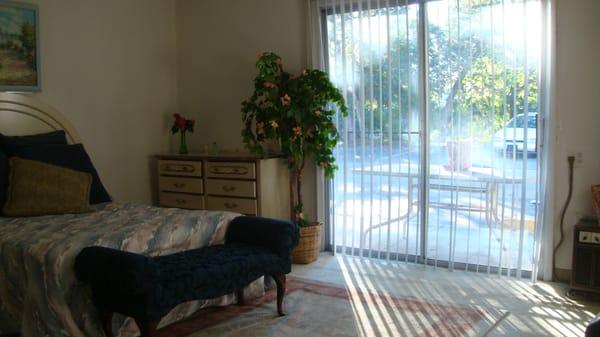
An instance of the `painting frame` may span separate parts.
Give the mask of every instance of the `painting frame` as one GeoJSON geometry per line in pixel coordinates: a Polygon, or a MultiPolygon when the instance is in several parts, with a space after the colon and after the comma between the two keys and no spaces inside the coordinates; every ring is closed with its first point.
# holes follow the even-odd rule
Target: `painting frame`
{"type": "MultiPolygon", "coordinates": [[[[28,65],[29,69],[28,70],[34,73],[34,80],[29,83],[21,83],[17,84],[13,83],[8,83],[5,79],[0,76],[0,92],[37,92],[41,91],[41,66],[40,39],[39,8],[38,4],[13,1],[8,1],[0,0],[0,17],[3,11],[15,10],[29,12],[33,20],[33,33],[34,38],[33,49],[34,55],[32,61],[34,66],[28,65]]],[[[8,52],[8,49],[0,44],[0,53],[4,52],[4,53],[8,52]]],[[[9,66],[5,71],[9,72],[9,73],[15,69],[9,66]]],[[[0,29],[5,28],[0,25],[0,29]]],[[[0,35],[0,40],[3,38],[0,35]]]]}

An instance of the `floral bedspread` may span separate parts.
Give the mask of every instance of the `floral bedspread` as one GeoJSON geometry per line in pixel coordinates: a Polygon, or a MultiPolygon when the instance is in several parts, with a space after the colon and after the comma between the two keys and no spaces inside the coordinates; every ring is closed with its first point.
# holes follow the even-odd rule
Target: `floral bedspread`
{"type": "MultiPolygon", "coordinates": [[[[24,337],[58,336],[87,337],[103,336],[91,299],[90,289],[76,280],[74,270],[74,258],[86,246],[99,245],[151,256],[164,255],[223,242],[226,228],[230,221],[240,214],[225,212],[194,211],[153,207],[144,205],[110,203],[95,207],[95,211],[87,214],[50,216],[23,218],[0,218],[0,312],[1,322],[12,322],[24,337]]],[[[188,316],[207,302],[187,302],[174,309],[160,324],[164,325],[188,316]]],[[[123,337],[136,335],[137,331],[132,320],[119,316],[113,321],[113,330],[123,337]]],[[[250,296],[259,296],[263,289],[261,279],[253,284],[250,296]]],[[[231,295],[212,301],[214,304],[228,304],[234,299],[231,295]]],[[[0,326],[0,333],[8,331],[0,326]]]]}

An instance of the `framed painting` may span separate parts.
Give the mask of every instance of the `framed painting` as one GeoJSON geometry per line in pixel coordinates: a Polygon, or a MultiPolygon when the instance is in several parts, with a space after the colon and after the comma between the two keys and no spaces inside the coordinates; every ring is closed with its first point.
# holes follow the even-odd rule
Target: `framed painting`
{"type": "Polygon", "coordinates": [[[39,41],[39,29],[38,6],[34,4],[23,3],[0,0],[0,91],[9,91],[32,92],[40,90],[40,64],[39,41]]]}

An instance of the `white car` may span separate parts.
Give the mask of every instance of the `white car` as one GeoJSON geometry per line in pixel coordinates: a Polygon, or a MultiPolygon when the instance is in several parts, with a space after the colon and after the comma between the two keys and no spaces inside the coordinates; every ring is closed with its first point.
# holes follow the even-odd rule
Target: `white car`
{"type": "Polygon", "coordinates": [[[512,153],[515,148],[517,152],[524,152],[525,142],[525,131],[527,134],[527,142],[526,149],[528,153],[535,153],[537,149],[537,124],[538,112],[529,112],[527,118],[527,123],[524,114],[518,114],[512,118],[498,131],[494,134],[493,141],[493,145],[496,150],[500,152],[512,153]]]}

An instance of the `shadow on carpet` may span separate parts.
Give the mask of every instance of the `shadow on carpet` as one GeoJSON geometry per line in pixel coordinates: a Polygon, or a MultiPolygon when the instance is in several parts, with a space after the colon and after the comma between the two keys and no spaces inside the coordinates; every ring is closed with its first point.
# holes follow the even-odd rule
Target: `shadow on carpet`
{"type": "Polygon", "coordinates": [[[161,331],[161,336],[176,336],[198,337],[219,336],[236,337],[269,336],[299,337],[303,336],[322,337],[369,337],[373,336],[442,337],[483,337],[493,330],[498,323],[507,316],[508,312],[495,309],[461,305],[443,304],[412,298],[399,298],[383,293],[377,293],[345,288],[335,285],[294,278],[289,278],[287,285],[287,294],[285,298],[285,317],[278,317],[276,312],[275,291],[271,290],[263,297],[250,301],[245,305],[234,305],[204,309],[182,322],[174,324],[161,331]]]}

